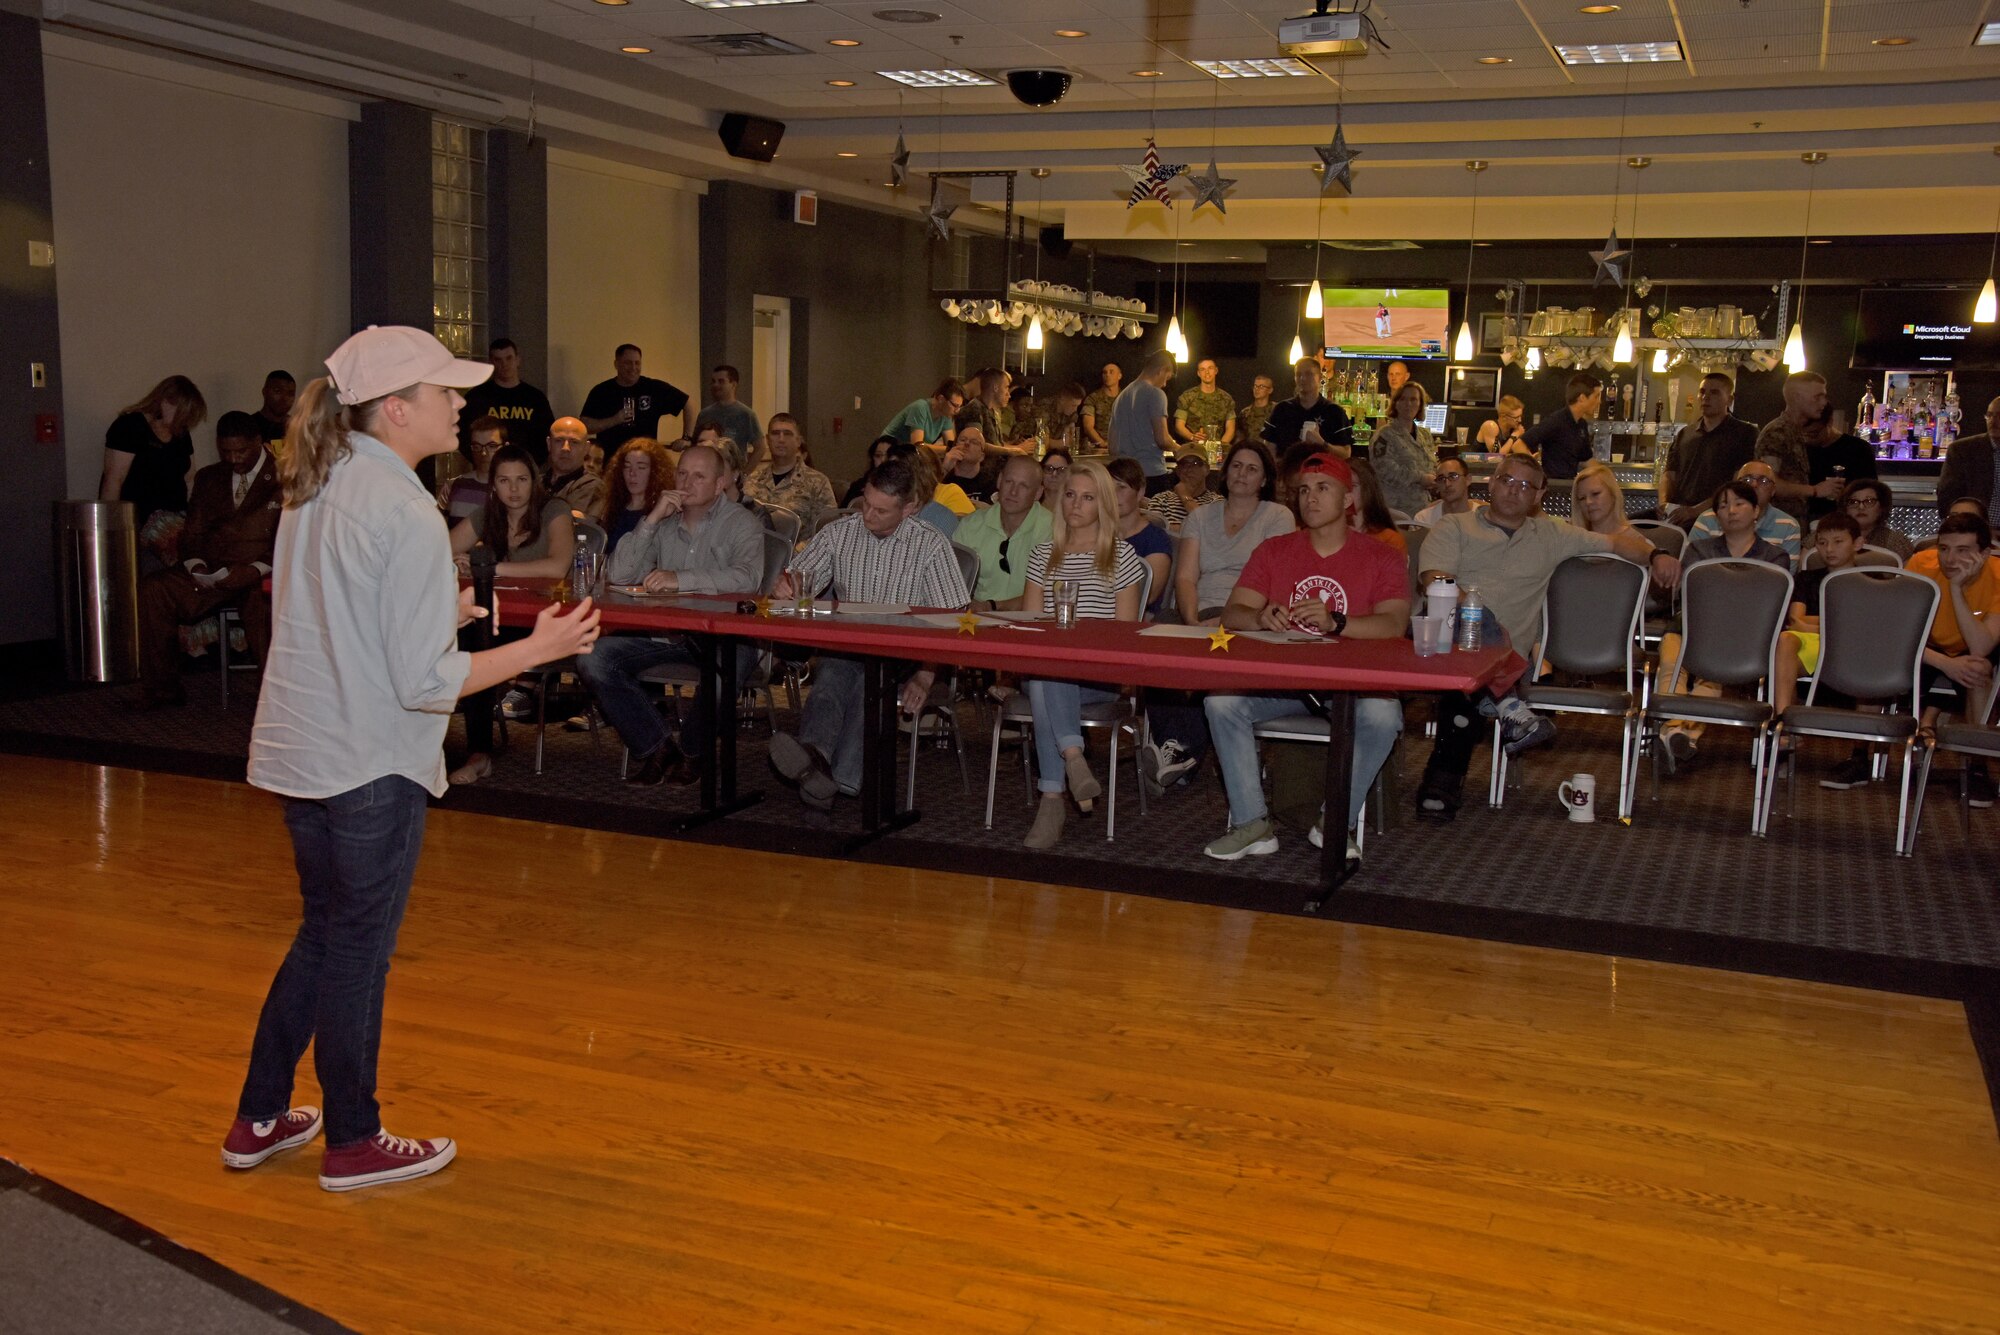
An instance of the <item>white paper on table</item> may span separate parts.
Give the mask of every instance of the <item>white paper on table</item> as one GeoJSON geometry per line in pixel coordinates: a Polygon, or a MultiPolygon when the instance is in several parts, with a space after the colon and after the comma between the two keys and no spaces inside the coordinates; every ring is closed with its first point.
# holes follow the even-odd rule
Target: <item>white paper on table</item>
{"type": "MultiPolygon", "coordinates": [[[[926,626],[940,629],[955,630],[959,628],[963,613],[926,613],[916,614],[909,619],[926,626]]],[[[975,614],[979,626],[1000,626],[1006,623],[986,614],[975,614]]]]}
{"type": "Polygon", "coordinates": [[[868,616],[899,616],[911,612],[910,606],[904,604],[845,602],[834,604],[834,611],[841,615],[868,616]]]}
{"type": "Polygon", "coordinates": [[[1001,610],[997,609],[980,615],[1004,622],[1030,622],[1050,619],[1038,613],[1024,610],[1001,610]]]}
{"type": "Polygon", "coordinates": [[[1331,642],[1329,638],[1304,632],[1286,632],[1263,630],[1235,632],[1245,638],[1268,644],[1325,644],[1331,642]]]}
{"type": "Polygon", "coordinates": [[[1206,626],[1191,626],[1183,623],[1161,622],[1149,625],[1139,631],[1140,636],[1154,636],[1171,638],[1208,639],[1213,635],[1215,628],[1206,626]]]}

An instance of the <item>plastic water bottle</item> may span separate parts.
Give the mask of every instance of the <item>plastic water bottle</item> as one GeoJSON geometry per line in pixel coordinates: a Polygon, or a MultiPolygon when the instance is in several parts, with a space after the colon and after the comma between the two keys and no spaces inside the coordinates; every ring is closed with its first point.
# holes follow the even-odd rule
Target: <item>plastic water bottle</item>
{"type": "Polygon", "coordinates": [[[1484,628],[1485,606],[1476,588],[1465,586],[1462,590],[1458,609],[1459,617],[1456,635],[1455,646],[1459,651],[1474,652],[1481,650],[1484,644],[1484,628]]]}
{"type": "Polygon", "coordinates": [[[570,585],[571,600],[579,602],[591,595],[593,583],[593,562],[587,547],[580,542],[576,548],[572,566],[570,585]]]}

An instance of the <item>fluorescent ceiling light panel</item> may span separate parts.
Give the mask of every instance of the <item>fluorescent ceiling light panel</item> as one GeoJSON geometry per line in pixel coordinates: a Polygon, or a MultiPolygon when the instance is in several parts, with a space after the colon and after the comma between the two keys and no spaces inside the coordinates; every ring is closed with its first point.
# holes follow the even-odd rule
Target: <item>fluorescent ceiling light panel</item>
{"type": "Polygon", "coordinates": [[[1279,58],[1230,59],[1226,60],[1194,60],[1192,64],[1219,79],[1311,76],[1316,72],[1302,60],[1287,57],[1279,58]]]}
{"type": "Polygon", "coordinates": [[[995,81],[971,71],[953,68],[949,69],[882,70],[875,71],[883,77],[910,87],[925,88],[995,86],[995,81]]]}
{"type": "Polygon", "coordinates": [[[2000,20],[1984,24],[1976,36],[1973,45],[1978,46],[2000,46],[2000,20]]]}
{"type": "Polygon", "coordinates": [[[1568,65],[1678,62],[1684,59],[1678,41],[1632,42],[1578,45],[1560,44],[1555,48],[1563,62],[1568,65]]]}

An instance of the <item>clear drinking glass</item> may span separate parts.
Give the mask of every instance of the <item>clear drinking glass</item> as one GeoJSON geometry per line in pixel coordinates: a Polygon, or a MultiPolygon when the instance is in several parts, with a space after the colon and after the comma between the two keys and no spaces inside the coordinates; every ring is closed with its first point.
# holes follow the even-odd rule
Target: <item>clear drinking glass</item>
{"type": "Polygon", "coordinates": [[[1056,579],[1053,585],[1053,596],[1056,624],[1059,630],[1073,629],[1076,622],[1079,586],[1075,579],[1056,579]]]}

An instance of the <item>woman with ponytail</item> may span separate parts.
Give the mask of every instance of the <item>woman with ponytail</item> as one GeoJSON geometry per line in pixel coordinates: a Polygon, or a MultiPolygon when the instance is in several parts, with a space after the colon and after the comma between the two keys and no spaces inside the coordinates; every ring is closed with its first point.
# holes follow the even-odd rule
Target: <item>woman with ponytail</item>
{"type": "Polygon", "coordinates": [[[543,663],[591,650],[599,620],[587,599],[568,611],[545,607],[528,637],[476,654],[455,648],[456,630],[483,613],[457,586],[445,528],[415,469],[424,459],[455,450],[462,390],[486,380],[490,366],[458,360],[430,334],[410,327],[371,327],[345,341],[326,361],[331,374],[308,385],[290,422],[280,467],[286,497],[273,559],[273,637],[250,748],[249,782],[281,795],[300,880],[302,921],[264,1002],[236,1115],[221,1152],[227,1166],[245,1170],[319,1135],[321,1111],[290,1105],[295,1066],[310,1043],[326,1105],[322,1188],[343,1191],[429,1175],[453,1160],[456,1145],[448,1139],[411,1140],[383,1132],[374,1092],[386,975],[421,848],[427,798],[446,792],[442,742],[455,701],[543,663]]]}

